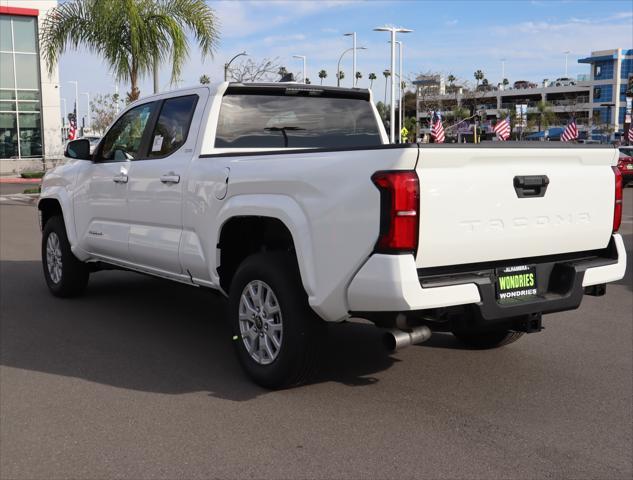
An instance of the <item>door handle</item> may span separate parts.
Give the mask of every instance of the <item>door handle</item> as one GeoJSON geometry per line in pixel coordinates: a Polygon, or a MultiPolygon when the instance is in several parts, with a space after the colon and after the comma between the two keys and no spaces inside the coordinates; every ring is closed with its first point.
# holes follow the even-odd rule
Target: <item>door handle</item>
{"type": "Polygon", "coordinates": [[[121,173],[113,177],[113,181],[116,183],[127,183],[128,181],[128,175],[126,174],[121,173]]]}
{"type": "Polygon", "coordinates": [[[173,173],[163,175],[160,177],[160,181],[165,184],[176,184],[180,182],[180,176],[173,173]]]}
{"type": "Polygon", "coordinates": [[[513,180],[513,184],[518,198],[543,197],[549,184],[549,178],[545,175],[534,175],[532,176],[515,176],[513,180]]]}

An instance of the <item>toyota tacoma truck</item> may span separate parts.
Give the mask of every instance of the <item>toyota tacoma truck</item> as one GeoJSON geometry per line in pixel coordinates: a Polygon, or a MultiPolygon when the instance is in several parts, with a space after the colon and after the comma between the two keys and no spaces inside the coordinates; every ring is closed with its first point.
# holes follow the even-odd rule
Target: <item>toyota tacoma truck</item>
{"type": "Polygon", "coordinates": [[[38,206],[41,220],[43,273],[51,294],[65,298],[83,293],[90,275],[102,269],[125,269],[220,292],[226,296],[233,341],[241,365],[255,382],[274,389],[304,382],[318,357],[326,325],[359,317],[385,329],[386,344],[393,350],[428,339],[433,331],[451,332],[469,348],[495,348],[542,329],[542,314],[578,308],[584,295],[604,295],[607,283],[624,278],[625,249],[618,231],[622,208],[622,185],[616,148],[558,143],[390,144],[369,91],[288,83],[262,84],[223,83],[155,95],[135,102],[119,115],[92,154],[88,140],[70,141],[66,148],[67,163],[46,173],[38,206]]]}

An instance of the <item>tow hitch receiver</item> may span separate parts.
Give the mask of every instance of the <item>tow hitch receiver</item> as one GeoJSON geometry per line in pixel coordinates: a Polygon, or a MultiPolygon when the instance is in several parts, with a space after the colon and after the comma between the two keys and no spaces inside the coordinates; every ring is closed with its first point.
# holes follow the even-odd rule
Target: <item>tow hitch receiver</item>
{"type": "Polygon", "coordinates": [[[544,328],[542,325],[542,313],[533,313],[527,315],[521,319],[517,321],[515,329],[522,332],[529,333],[535,333],[539,332],[544,328]]]}

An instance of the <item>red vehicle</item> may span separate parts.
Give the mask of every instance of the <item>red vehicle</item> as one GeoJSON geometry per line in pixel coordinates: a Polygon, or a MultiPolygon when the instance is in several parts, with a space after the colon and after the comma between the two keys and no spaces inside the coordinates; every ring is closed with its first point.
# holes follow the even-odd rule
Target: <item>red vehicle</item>
{"type": "Polygon", "coordinates": [[[633,182],[633,146],[625,146],[619,148],[620,153],[618,162],[617,166],[622,176],[623,186],[625,186],[633,182]]]}

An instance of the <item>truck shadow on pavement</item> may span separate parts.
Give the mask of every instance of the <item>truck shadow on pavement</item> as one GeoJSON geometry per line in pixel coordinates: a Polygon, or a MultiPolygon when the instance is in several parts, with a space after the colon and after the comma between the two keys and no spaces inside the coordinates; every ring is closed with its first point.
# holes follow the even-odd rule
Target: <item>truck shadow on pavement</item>
{"type": "MultiPolygon", "coordinates": [[[[0,365],[77,378],[127,389],[168,394],[206,392],[215,397],[236,401],[246,401],[268,392],[253,384],[242,371],[234,354],[229,326],[225,319],[225,300],[208,290],[195,288],[128,272],[100,272],[92,276],[85,296],[72,299],[59,299],[50,295],[43,280],[40,263],[36,261],[1,261],[0,266],[0,310],[2,319],[0,325],[0,365]]],[[[338,382],[351,386],[368,386],[377,381],[373,375],[390,367],[397,359],[390,356],[381,347],[381,331],[371,326],[349,323],[332,328],[314,382],[338,382]]]]}

